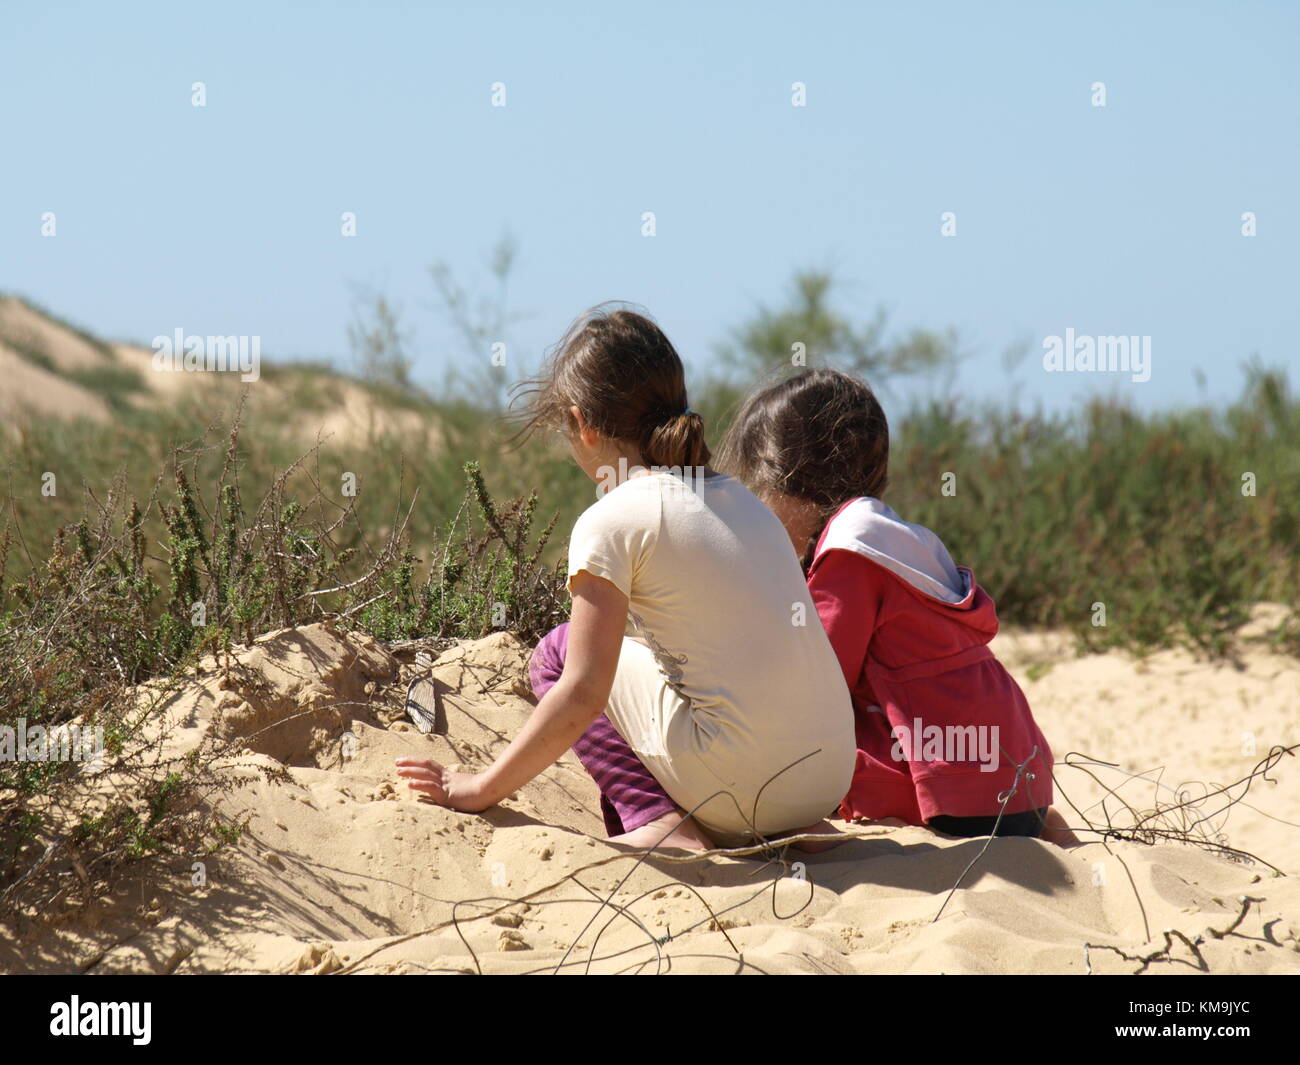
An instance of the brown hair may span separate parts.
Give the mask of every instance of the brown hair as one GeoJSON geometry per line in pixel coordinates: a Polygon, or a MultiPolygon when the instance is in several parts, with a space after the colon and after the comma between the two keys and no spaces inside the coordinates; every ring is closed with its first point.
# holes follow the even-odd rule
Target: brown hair
{"type": "Polygon", "coordinates": [[[882,497],[888,482],[889,433],[886,415],[868,384],[846,373],[825,368],[807,369],[752,394],[742,406],[720,447],[718,467],[736,476],[760,497],[778,493],[813,503],[819,508],[822,526],[842,503],[861,496],[882,497]]]}
{"type": "Polygon", "coordinates": [[[538,429],[574,429],[571,407],[576,406],[589,426],[604,437],[635,445],[647,465],[665,467],[705,466],[710,459],[701,416],[689,409],[682,362],[671,342],[652,319],[618,304],[605,303],[579,316],[552,350],[539,377],[521,384],[514,399],[527,398],[522,414],[523,425],[515,439],[525,438],[538,429]]]}

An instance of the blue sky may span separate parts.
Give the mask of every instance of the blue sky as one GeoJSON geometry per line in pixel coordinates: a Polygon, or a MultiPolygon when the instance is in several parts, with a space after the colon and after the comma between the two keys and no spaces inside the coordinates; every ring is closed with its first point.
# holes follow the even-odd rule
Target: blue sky
{"type": "Polygon", "coordinates": [[[736,3],[127,4],[7,3],[0,47],[0,113],[7,150],[0,171],[0,288],[25,295],[98,334],[144,342],[170,331],[258,335],[270,356],[325,357],[347,366],[352,285],[382,289],[403,311],[422,379],[439,380],[450,360],[465,358],[437,308],[427,266],[443,259],[468,286],[486,286],[488,252],[507,229],[520,247],[511,303],[529,316],[509,336],[512,368],[528,368],[581,308],[609,298],[648,306],[696,369],[715,360],[714,346],[760,302],[779,302],[797,266],[832,266],[841,279],[840,308],[866,318],[882,303],[898,327],[956,327],[969,354],[956,382],[975,397],[999,397],[1010,386],[1000,355],[1017,340],[1031,347],[1015,376],[1020,397],[1055,409],[1091,392],[1117,393],[1150,408],[1237,394],[1246,357],[1296,367],[1299,323],[1300,4],[1280,3],[736,3]],[[1041,340],[1069,327],[1082,334],[1151,335],[1153,369],[1144,385],[1113,375],[1043,373],[1041,340]],[[356,212],[358,236],[340,236],[341,212],[356,212]],[[807,107],[791,107],[791,83],[807,84],[807,107]],[[657,236],[641,237],[641,212],[656,213],[657,236]],[[1242,212],[1256,212],[1258,236],[1241,236],[1242,212]],[[940,236],[942,212],[957,214],[957,236],[940,236]],[[57,237],[40,236],[44,211],[56,212],[57,237]],[[207,107],[190,106],[194,81],[206,83],[207,107]],[[491,107],[492,83],[506,84],[507,107],[491,107]],[[1091,106],[1091,85],[1105,83],[1107,107],[1091,106]]]}

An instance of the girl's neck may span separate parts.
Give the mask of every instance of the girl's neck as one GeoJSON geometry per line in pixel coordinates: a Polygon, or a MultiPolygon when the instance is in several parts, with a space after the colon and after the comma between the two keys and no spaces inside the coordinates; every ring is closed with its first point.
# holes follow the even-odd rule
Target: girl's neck
{"type": "Polygon", "coordinates": [[[810,501],[779,493],[774,493],[763,500],[782,522],[795,552],[806,568],[810,561],[815,541],[824,527],[826,518],[821,507],[810,501]]]}

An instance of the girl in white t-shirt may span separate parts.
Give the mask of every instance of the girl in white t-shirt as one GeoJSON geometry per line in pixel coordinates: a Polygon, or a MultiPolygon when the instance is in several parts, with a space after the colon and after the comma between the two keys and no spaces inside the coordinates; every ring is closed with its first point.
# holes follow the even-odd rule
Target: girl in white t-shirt
{"type": "Polygon", "coordinates": [[[532,670],[540,701],[526,725],[490,768],[481,773],[454,773],[427,759],[398,759],[399,772],[415,790],[457,810],[480,811],[521,787],[573,747],[601,787],[607,823],[625,843],[699,848],[830,828],[821,820],[839,806],[855,765],[851,697],[780,521],[737,480],[710,471],[701,417],[688,409],[682,364],[670,341],[649,318],[625,309],[602,307],[581,317],[561,341],[532,390],[524,433],[553,427],[565,432],[574,460],[598,486],[597,499],[577,520],[570,541],[568,570],[572,621],[542,642],[532,670]],[[618,757],[601,753],[628,745],[672,800],[631,826],[617,818],[618,757]],[[613,729],[626,743],[601,745],[613,729]]]}

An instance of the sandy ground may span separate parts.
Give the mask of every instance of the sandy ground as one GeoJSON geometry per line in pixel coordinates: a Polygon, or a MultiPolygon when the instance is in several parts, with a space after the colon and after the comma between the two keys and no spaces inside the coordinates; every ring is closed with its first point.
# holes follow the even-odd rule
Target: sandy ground
{"type": "MultiPolygon", "coordinates": [[[[182,748],[207,731],[249,739],[221,807],[248,824],[241,842],[200,862],[182,860],[86,907],[0,941],[0,969],[9,971],[395,973],[446,972],[1086,973],[1300,972],[1299,764],[1289,756],[1226,812],[1222,797],[1187,807],[1180,825],[1202,838],[1254,853],[1280,870],[1180,842],[1096,841],[1068,851],[1034,840],[952,840],[919,828],[890,825],[841,826],[860,836],[825,854],[758,857],[639,856],[603,841],[595,789],[571,755],[486,815],[457,814],[413,799],[391,771],[393,757],[411,752],[466,766],[482,766],[511,736],[530,709],[522,674],[528,650],[504,634],[454,648],[436,660],[441,735],[421,735],[405,720],[403,702],[414,652],[394,655],[374,641],[314,626],[266,635],[225,675],[213,668],[168,709],[172,742],[182,748]]],[[[1120,654],[1072,658],[1065,640],[1049,634],[1001,636],[996,648],[1021,679],[1061,763],[1072,750],[1120,768],[1058,768],[1058,785],[1093,822],[1130,825],[1157,803],[1181,803],[1250,773],[1272,745],[1296,742],[1300,663],[1251,649],[1240,666],[1199,663],[1186,653],[1169,651],[1140,664],[1120,654]]],[[[1080,815],[1060,802],[1072,824],[1080,815]]]]}

